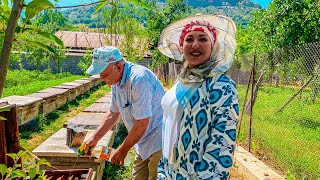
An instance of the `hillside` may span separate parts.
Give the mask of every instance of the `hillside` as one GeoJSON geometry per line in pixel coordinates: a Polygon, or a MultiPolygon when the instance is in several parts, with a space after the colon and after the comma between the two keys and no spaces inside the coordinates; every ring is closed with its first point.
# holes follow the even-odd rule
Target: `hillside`
{"type": "MultiPolygon", "coordinates": [[[[204,7],[213,6],[217,6],[215,7],[222,6],[237,6],[244,3],[249,7],[261,8],[263,7],[258,4],[260,3],[259,0],[255,0],[258,2],[254,2],[249,0],[186,0],[186,3],[194,8],[204,7]]],[[[158,0],[161,2],[165,2],[167,0],[158,0]]],[[[266,0],[268,1],[270,0],[266,0]]]]}
{"type": "MultiPolygon", "coordinates": [[[[210,14],[220,14],[225,15],[229,17],[235,21],[237,25],[241,25],[245,27],[248,24],[252,10],[259,9],[263,7],[255,3],[254,3],[249,0],[187,0],[187,2],[190,6],[193,14],[197,13],[210,14]]],[[[82,7],[69,9],[62,11],[66,16],[70,23],[75,24],[84,24],[91,28],[105,28],[106,26],[102,13],[93,13],[96,6],[85,6],[87,7],[82,7]]],[[[166,0],[159,0],[163,2],[166,0]]]]}

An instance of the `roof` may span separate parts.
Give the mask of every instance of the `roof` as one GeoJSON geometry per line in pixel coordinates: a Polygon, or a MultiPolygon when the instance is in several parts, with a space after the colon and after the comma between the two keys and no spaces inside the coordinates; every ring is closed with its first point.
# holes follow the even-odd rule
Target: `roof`
{"type": "MultiPolygon", "coordinates": [[[[125,37],[124,35],[114,34],[107,34],[91,32],[83,32],[63,31],[58,31],[55,35],[61,39],[64,43],[65,47],[69,49],[91,49],[97,48],[108,45],[115,46],[119,45],[121,42],[125,37]]],[[[152,52],[148,51],[147,50],[144,54],[144,57],[150,57],[152,52]]],[[[76,53],[85,53],[85,51],[80,51],[76,53]]],[[[71,56],[70,52],[69,53],[71,56]]]]}

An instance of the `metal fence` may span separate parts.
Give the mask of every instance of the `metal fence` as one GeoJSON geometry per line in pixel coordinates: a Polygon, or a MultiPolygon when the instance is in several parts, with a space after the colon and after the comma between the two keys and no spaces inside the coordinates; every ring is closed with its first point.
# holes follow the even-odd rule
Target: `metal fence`
{"type": "Polygon", "coordinates": [[[231,69],[230,75],[238,85],[239,94],[241,109],[241,119],[239,128],[238,141],[240,145],[248,149],[259,158],[290,179],[316,179],[320,178],[320,105],[320,43],[317,42],[308,44],[280,49],[276,49],[270,53],[263,53],[247,54],[240,57],[241,65],[241,69],[231,69]],[[254,58],[256,63],[255,67],[254,79],[251,77],[254,58]],[[250,104],[254,104],[251,114],[250,108],[250,104]]]}

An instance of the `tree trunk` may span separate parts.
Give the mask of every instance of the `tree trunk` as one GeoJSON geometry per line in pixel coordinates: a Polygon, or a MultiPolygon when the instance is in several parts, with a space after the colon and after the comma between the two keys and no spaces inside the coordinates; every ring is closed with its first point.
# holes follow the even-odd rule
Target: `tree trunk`
{"type": "Polygon", "coordinates": [[[3,46],[0,57],[0,98],[1,98],[6,78],[7,70],[9,63],[9,59],[11,51],[12,45],[14,38],[15,30],[17,25],[17,21],[20,16],[20,13],[22,8],[23,0],[15,0],[14,2],[13,0],[13,5],[12,9],[7,25],[6,33],[5,34],[3,46]]]}

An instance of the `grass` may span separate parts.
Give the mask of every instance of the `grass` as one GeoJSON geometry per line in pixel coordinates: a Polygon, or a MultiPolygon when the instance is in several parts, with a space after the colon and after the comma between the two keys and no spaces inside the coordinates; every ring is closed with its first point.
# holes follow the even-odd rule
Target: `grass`
{"type": "MultiPolygon", "coordinates": [[[[115,165],[109,164],[111,163],[106,162],[106,166],[103,171],[104,173],[102,178],[106,180],[131,179],[132,175],[132,171],[133,163],[135,155],[133,148],[130,148],[132,149],[128,152],[131,157],[131,162],[130,166],[126,167],[126,166],[115,165]]],[[[112,148],[116,149],[118,146],[122,144],[128,133],[128,132],[123,123],[120,123],[120,126],[118,131],[115,137],[114,144],[113,142],[112,148]]]]}
{"type": "Polygon", "coordinates": [[[22,96],[36,92],[40,90],[48,88],[54,86],[59,85],[65,82],[70,82],[84,77],[86,76],[78,75],[72,75],[68,73],[53,74],[49,72],[32,71],[20,70],[22,71],[15,70],[13,71],[9,71],[6,78],[5,87],[3,92],[2,97],[5,97],[14,95],[18,95],[22,96]]]}
{"type": "MultiPolygon", "coordinates": [[[[263,86],[259,91],[257,100],[253,112],[253,122],[252,133],[253,141],[252,145],[254,153],[264,160],[271,162],[273,167],[283,170],[287,176],[287,179],[316,179],[320,177],[320,135],[320,103],[319,101],[313,104],[305,99],[309,93],[307,91],[303,94],[301,100],[299,96],[294,99],[282,112],[278,113],[278,110],[297,90],[289,88],[279,88],[267,86],[263,86]]],[[[248,143],[249,116],[245,115],[242,122],[240,141],[244,144],[248,143]]],[[[245,96],[245,86],[240,86],[239,91],[240,103],[243,103],[243,99],[245,96]]]]}

